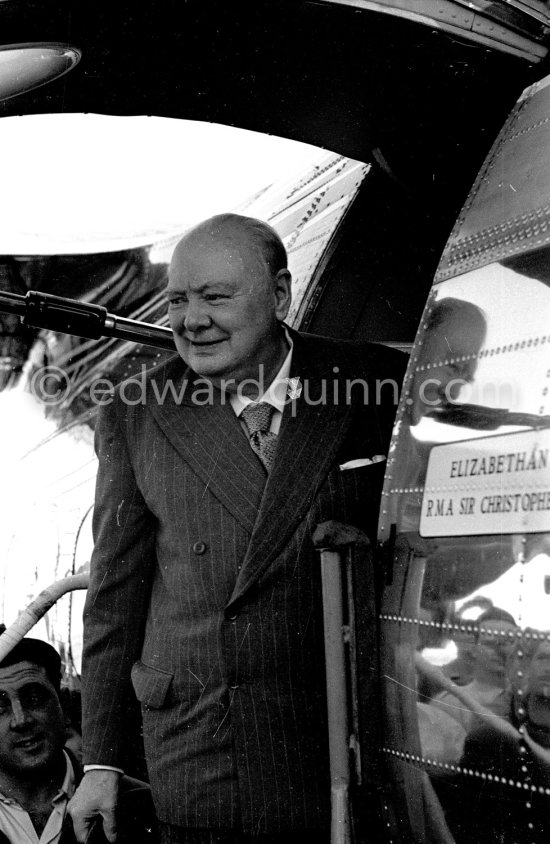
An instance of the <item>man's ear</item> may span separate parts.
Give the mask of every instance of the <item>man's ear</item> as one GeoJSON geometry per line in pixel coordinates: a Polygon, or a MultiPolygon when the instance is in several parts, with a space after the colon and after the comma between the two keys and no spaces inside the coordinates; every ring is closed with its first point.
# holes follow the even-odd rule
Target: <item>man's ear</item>
{"type": "Polygon", "coordinates": [[[275,278],[276,316],[278,321],[284,321],[288,313],[291,302],[291,275],[289,269],[285,268],[278,271],[275,278]]]}

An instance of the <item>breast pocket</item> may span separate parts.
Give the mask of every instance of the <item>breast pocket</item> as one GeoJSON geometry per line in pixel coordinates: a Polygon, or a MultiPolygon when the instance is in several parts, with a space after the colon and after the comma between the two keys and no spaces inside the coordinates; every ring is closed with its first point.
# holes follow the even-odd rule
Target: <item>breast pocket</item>
{"type": "Polygon", "coordinates": [[[333,519],[359,528],[365,532],[374,543],[386,462],[381,461],[356,468],[341,470],[337,467],[330,472],[318,496],[318,510],[316,514],[318,522],[333,519]]]}

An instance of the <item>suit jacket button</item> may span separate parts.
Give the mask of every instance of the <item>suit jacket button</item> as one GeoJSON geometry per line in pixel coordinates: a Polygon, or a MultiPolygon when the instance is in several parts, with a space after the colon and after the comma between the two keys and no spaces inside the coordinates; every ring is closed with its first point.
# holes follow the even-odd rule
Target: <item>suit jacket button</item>
{"type": "Polygon", "coordinates": [[[207,550],[207,546],[205,542],[201,541],[198,541],[193,544],[192,549],[195,554],[200,555],[204,554],[207,550]]]}
{"type": "Polygon", "coordinates": [[[238,615],[236,614],[233,615],[229,616],[228,615],[226,620],[230,622],[236,622],[238,615]]]}

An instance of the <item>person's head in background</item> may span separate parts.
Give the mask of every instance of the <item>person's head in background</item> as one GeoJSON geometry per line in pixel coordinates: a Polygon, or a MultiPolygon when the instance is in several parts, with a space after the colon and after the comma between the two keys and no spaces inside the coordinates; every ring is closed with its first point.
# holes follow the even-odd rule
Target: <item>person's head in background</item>
{"type": "Polygon", "coordinates": [[[459,608],[454,610],[449,620],[453,628],[452,639],[456,648],[456,657],[443,668],[444,673],[458,685],[466,685],[473,679],[475,662],[476,634],[476,621],[481,613],[492,608],[493,604],[491,600],[481,595],[478,595],[462,604],[459,608]]]}
{"type": "Polygon", "coordinates": [[[65,719],[59,698],[61,669],[60,657],[52,646],[39,640],[28,638],[20,641],[0,663],[0,791],[7,793],[15,787],[45,778],[56,779],[64,769],[65,763],[62,751],[65,741],[65,719]]]}
{"type": "Polygon", "coordinates": [[[409,414],[411,425],[415,425],[437,407],[445,407],[457,401],[463,387],[473,381],[477,365],[478,354],[485,340],[487,328],[486,319],[481,309],[472,303],[451,297],[446,297],[435,302],[426,320],[423,341],[420,347],[411,389],[409,414]]]}
{"type": "Polygon", "coordinates": [[[477,629],[473,653],[474,657],[473,676],[475,681],[504,688],[509,660],[514,650],[519,628],[513,616],[508,612],[498,607],[493,606],[481,613],[475,623],[477,629]]]}

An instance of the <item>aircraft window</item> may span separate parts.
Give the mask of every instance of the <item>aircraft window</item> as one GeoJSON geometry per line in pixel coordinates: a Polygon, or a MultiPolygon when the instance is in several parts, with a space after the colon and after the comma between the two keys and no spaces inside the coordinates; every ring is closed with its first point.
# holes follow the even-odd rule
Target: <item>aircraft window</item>
{"type": "Polygon", "coordinates": [[[394,786],[398,818],[414,841],[499,842],[506,844],[550,840],[550,327],[550,252],[544,249],[490,265],[436,285],[428,302],[406,377],[385,483],[380,535],[384,545],[385,586],[381,614],[382,667],[386,719],[383,751],[394,786]]]}

